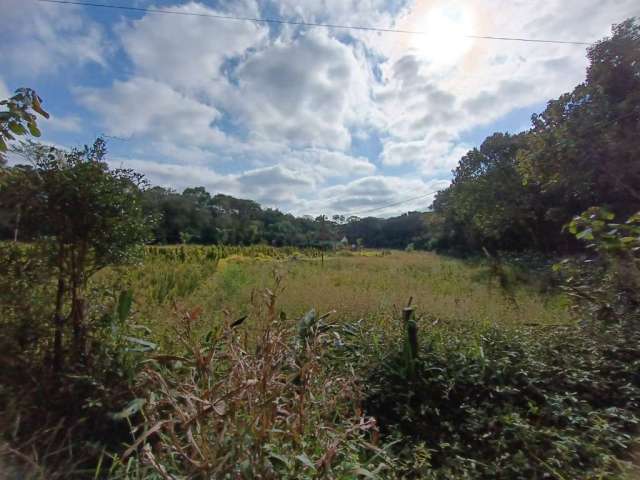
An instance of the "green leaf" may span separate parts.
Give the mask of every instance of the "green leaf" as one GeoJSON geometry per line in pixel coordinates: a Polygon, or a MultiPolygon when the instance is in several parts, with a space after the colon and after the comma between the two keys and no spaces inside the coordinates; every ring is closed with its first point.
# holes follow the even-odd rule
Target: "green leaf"
{"type": "Polygon", "coordinates": [[[36,137],[40,137],[41,135],[41,133],[37,126],[33,123],[29,123],[28,126],[30,132],[32,136],[36,137]]]}
{"type": "Polygon", "coordinates": [[[118,300],[117,309],[118,320],[121,322],[125,321],[129,315],[131,310],[133,299],[133,292],[130,290],[125,290],[121,292],[118,300]]]}
{"type": "Polygon", "coordinates": [[[24,135],[28,132],[27,131],[21,124],[15,122],[11,122],[8,126],[9,126],[9,129],[17,135],[24,135]]]}
{"type": "Polygon", "coordinates": [[[124,409],[119,412],[110,414],[111,418],[114,420],[120,420],[128,418],[140,411],[145,404],[146,404],[146,400],[141,398],[136,398],[129,403],[124,409]]]}
{"type": "Polygon", "coordinates": [[[133,337],[128,336],[123,338],[127,341],[133,343],[140,346],[140,348],[132,349],[132,351],[144,352],[153,351],[157,349],[158,345],[152,342],[140,339],[133,337]]]}
{"type": "Polygon", "coordinates": [[[269,458],[280,461],[284,466],[289,467],[289,460],[285,457],[282,455],[272,452],[269,453],[269,458]]]}
{"type": "Polygon", "coordinates": [[[355,475],[364,477],[366,478],[375,479],[377,478],[375,474],[374,474],[370,471],[361,467],[359,467],[355,469],[354,468],[353,472],[355,475]]]}
{"type": "Polygon", "coordinates": [[[594,238],[593,233],[591,228],[587,228],[576,235],[576,238],[580,240],[593,240],[594,238]]]}
{"type": "Polygon", "coordinates": [[[314,470],[315,470],[315,466],[305,453],[296,456],[296,460],[297,459],[306,466],[314,470]]]}

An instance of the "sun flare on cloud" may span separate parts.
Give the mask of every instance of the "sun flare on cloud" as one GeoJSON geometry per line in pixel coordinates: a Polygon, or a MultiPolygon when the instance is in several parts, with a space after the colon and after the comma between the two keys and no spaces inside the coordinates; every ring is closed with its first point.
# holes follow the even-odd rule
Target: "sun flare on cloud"
{"type": "Polygon", "coordinates": [[[411,35],[408,39],[408,49],[418,56],[438,67],[444,67],[453,65],[461,61],[470,51],[474,45],[474,40],[468,36],[473,34],[476,21],[473,9],[470,2],[418,1],[405,18],[403,28],[422,33],[411,35]]]}

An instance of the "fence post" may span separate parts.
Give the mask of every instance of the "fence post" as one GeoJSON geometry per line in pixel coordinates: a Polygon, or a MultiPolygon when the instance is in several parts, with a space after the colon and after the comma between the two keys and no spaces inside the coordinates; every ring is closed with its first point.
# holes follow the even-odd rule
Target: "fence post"
{"type": "Polygon", "coordinates": [[[414,307],[408,306],[403,309],[403,322],[405,326],[407,334],[407,340],[409,349],[409,353],[411,362],[413,362],[417,357],[419,348],[417,322],[413,319],[414,307]]]}

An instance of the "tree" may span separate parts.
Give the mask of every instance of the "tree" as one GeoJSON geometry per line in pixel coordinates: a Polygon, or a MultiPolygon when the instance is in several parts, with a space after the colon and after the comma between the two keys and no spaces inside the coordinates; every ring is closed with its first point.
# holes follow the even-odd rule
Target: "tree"
{"type": "Polygon", "coordinates": [[[483,245],[492,248],[506,248],[513,249],[535,246],[539,248],[543,242],[540,232],[543,214],[538,209],[541,199],[536,187],[523,185],[522,178],[517,168],[517,153],[524,143],[525,134],[513,135],[496,133],[486,139],[479,148],[469,151],[460,161],[451,184],[446,193],[439,194],[434,204],[434,211],[446,217],[445,228],[450,229],[449,236],[454,242],[472,249],[480,249],[483,245]]]}
{"type": "Polygon", "coordinates": [[[585,82],[558,99],[550,102],[542,114],[532,116],[533,128],[527,138],[527,144],[519,156],[519,168],[526,182],[539,185],[542,191],[555,197],[552,215],[562,217],[566,222],[574,215],[593,205],[608,205],[615,213],[628,214],[640,209],[640,135],[640,37],[640,23],[636,17],[613,27],[613,36],[597,43],[589,49],[588,56],[590,61],[585,82]]]}
{"type": "Polygon", "coordinates": [[[16,151],[32,162],[33,167],[16,169],[9,179],[9,183],[0,189],[0,200],[4,204],[21,204],[25,227],[31,236],[46,246],[57,277],[57,290],[53,317],[54,331],[54,370],[61,370],[63,362],[63,339],[66,326],[72,327],[71,350],[75,361],[85,357],[85,343],[87,331],[85,293],[88,279],[97,271],[108,265],[127,262],[133,258],[142,244],[148,240],[152,221],[143,211],[141,197],[145,184],[142,176],[130,170],[122,169],[111,170],[105,162],[106,144],[100,137],[90,146],[68,152],[36,143],[25,143],[16,151]],[[70,304],[70,312],[65,318],[63,310],[70,304]]]}
{"type": "Polygon", "coordinates": [[[8,145],[9,141],[14,140],[16,136],[20,136],[30,134],[35,137],[39,137],[41,133],[37,126],[37,120],[36,116],[32,111],[48,119],[49,115],[41,106],[41,99],[34,90],[27,88],[21,88],[16,90],[15,95],[6,100],[0,101],[0,106],[6,107],[7,111],[0,111],[0,166],[6,163],[5,153],[8,151],[8,145]]]}

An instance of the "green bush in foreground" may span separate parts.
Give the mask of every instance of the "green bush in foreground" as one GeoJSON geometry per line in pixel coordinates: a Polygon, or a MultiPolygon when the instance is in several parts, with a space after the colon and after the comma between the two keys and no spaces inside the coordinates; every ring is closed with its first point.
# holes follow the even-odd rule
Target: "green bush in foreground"
{"type": "Polygon", "coordinates": [[[406,478],[566,479],[618,478],[625,465],[622,461],[637,434],[640,393],[640,355],[638,331],[617,326],[598,330],[521,331],[508,334],[490,330],[483,338],[478,352],[471,352],[452,337],[437,349],[430,346],[422,350],[414,369],[409,369],[404,356],[399,354],[373,370],[369,378],[369,394],[366,403],[367,414],[376,417],[388,439],[396,437],[402,440],[394,447],[400,459],[397,466],[400,475],[406,478]]]}

